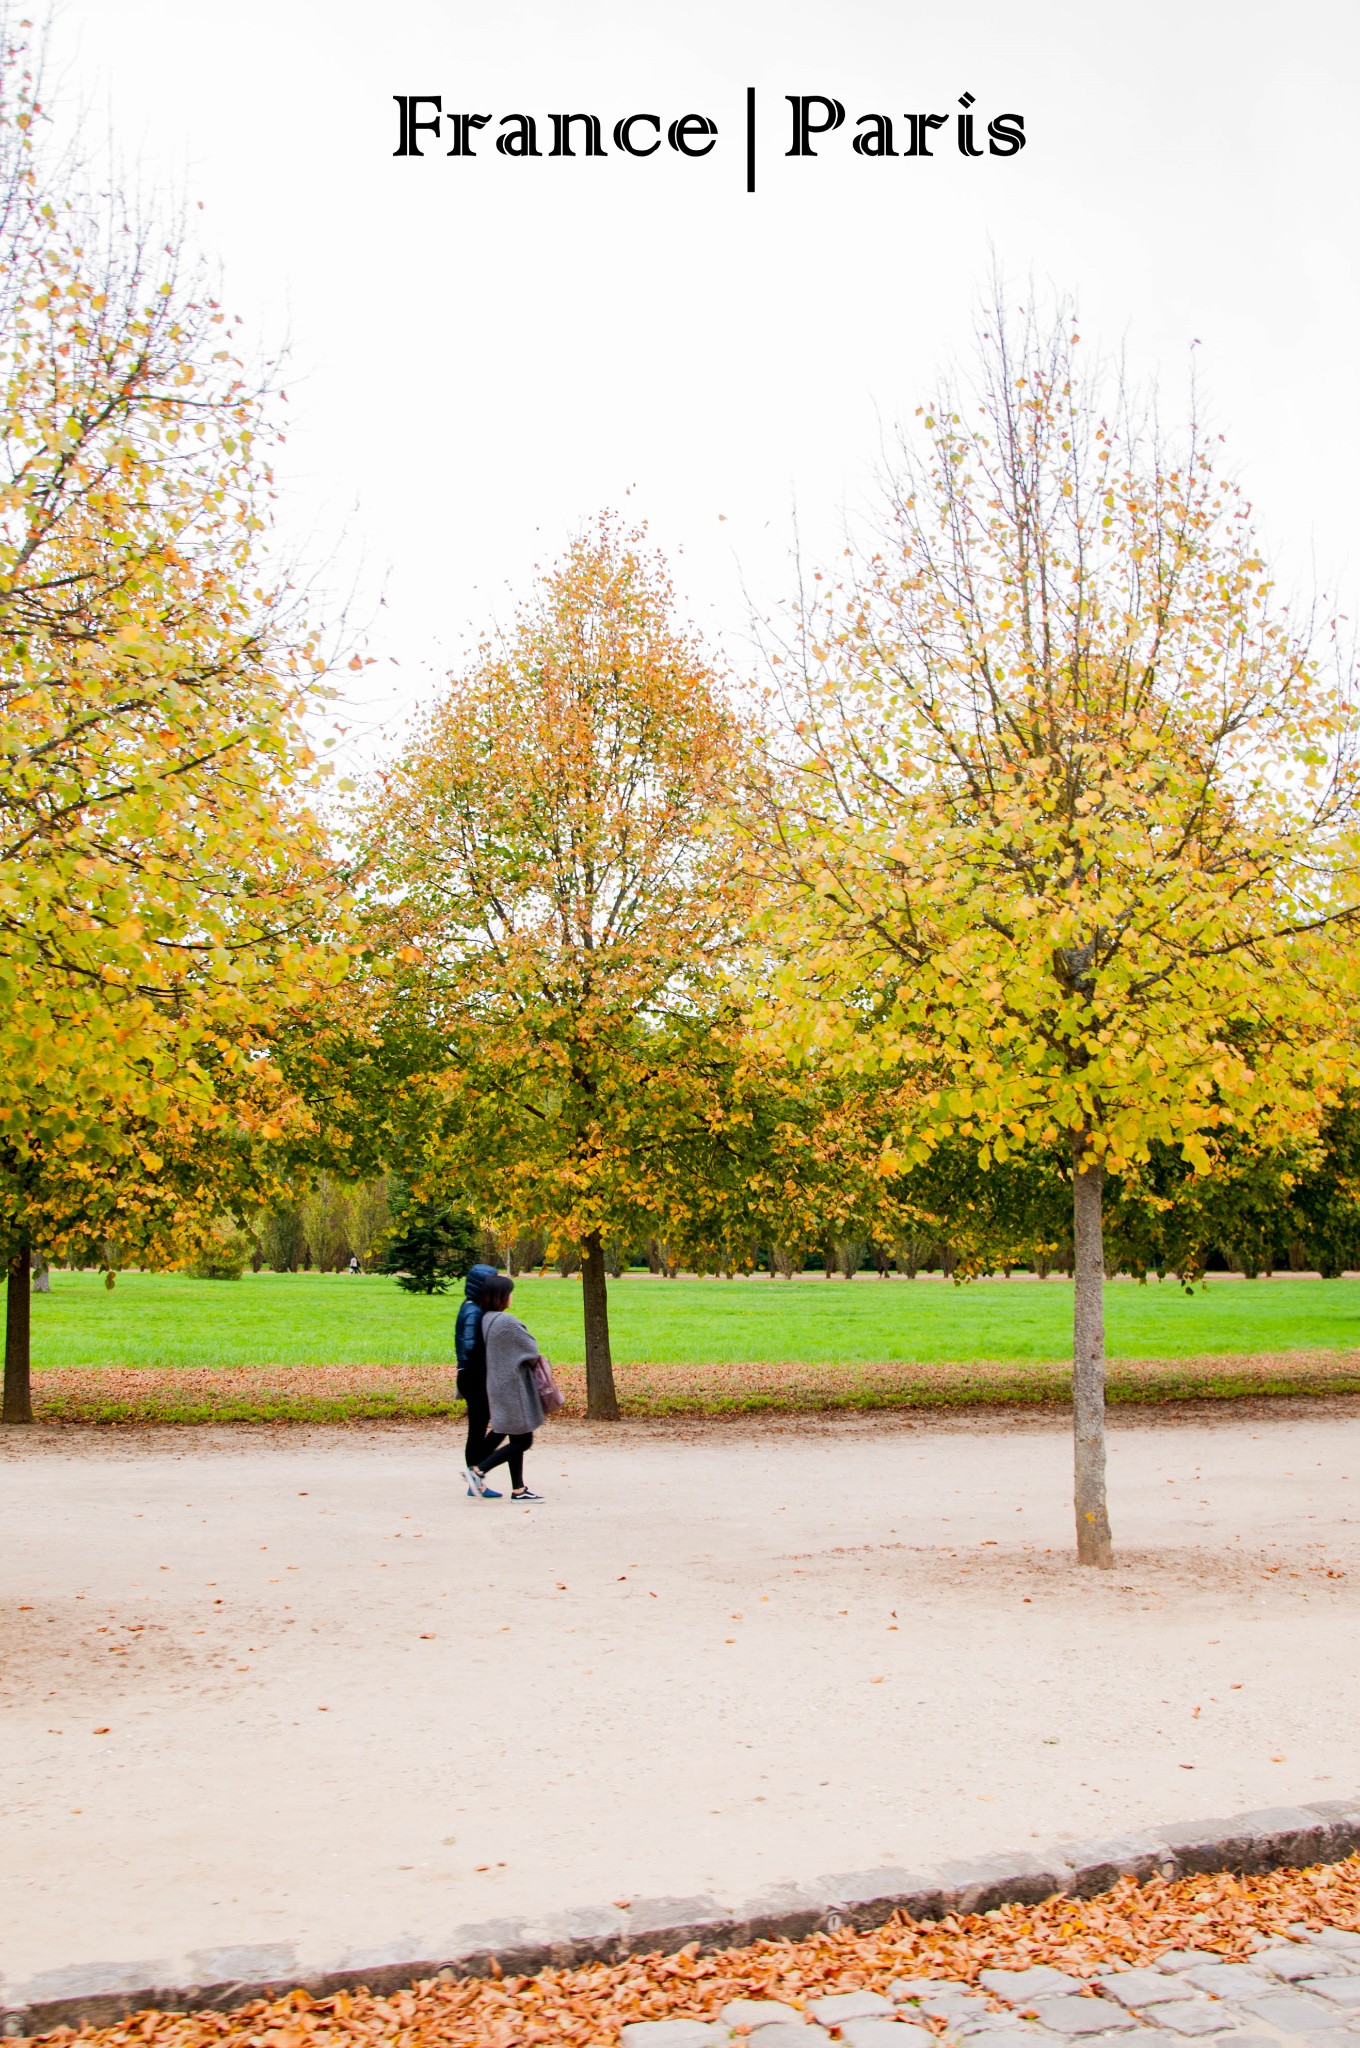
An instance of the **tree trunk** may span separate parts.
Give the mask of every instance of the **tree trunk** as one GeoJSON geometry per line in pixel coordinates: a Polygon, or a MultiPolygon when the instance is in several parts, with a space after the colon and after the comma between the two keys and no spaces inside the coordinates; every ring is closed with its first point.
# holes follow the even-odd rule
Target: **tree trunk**
{"type": "Polygon", "coordinates": [[[607,1280],[601,1234],[596,1230],[587,1236],[582,1247],[582,1273],[587,1392],[587,1416],[591,1419],[615,1420],[619,1414],[611,1357],[608,1317],[607,1280]]]}
{"type": "Polygon", "coordinates": [[[51,1290],[48,1261],[45,1255],[38,1253],[33,1253],[32,1293],[50,1294],[51,1290]]]}
{"type": "Polygon", "coordinates": [[[25,1237],[9,1263],[7,1285],[5,1358],[3,1398],[0,1420],[7,1424],[33,1423],[30,1376],[30,1342],[31,1298],[29,1281],[31,1257],[29,1240],[25,1237]]]}
{"type": "Polygon", "coordinates": [[[1105,1454],[1105,1347],[1103,1313],[1103,1164],[1087,1160],[1083,1142],[1073,1149],[1073,1201],[1075,1254],[1073,1395],[1074,1452],[1074,1496],[1078,1564],[1110,1569],[1113,1561],[1106,1497],[1105,1454]]]}

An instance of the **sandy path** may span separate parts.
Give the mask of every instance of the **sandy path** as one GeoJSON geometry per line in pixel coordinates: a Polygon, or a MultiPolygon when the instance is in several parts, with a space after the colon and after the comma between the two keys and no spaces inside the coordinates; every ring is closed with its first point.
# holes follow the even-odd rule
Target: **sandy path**
{"type": "Polygon", "coordinates": [[[310,1953],[499,1916],[619,1897],[709,1889],[737,1897],[771,1880],[941,1857],[1357,1790],[1352,1707],[1360,1674],[1360,1405],[1298,1403],[1253,1417],[1121,1418],[1111,1436],[1111,1481],[1119,1566],[1109,1578],[1071,1567],[1067,1435],[1049,1418],[562,1429],[534,1453],[529,1476],[550,1499],[532,1512],[464,1499],[446,1425],[328,1431],[5,1432],[0,1447],[5,1823],[0,1857],[0,1968],[8,1982],[86,1959],[171,1959],[226,1942],[301,1941],[310,1953]]]}

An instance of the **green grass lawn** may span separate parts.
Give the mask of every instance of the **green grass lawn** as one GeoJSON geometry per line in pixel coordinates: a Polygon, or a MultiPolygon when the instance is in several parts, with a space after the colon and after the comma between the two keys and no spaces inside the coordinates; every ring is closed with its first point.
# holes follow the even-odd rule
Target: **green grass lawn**
{"type": "MultiPolygon", "coordinates": [[[[1072,1295],[1070,1282],[984,1281],[958,1288],[938,1280],[770,1281],[666,1280],[631,1274],[609,1284],[613,1349],[617,1364],[777,1363],[822,1364],[966,1361],[1055,1361],[1070,1356],[1072,1295]]],[[[462,1289],[434,1298],[404,1295],[389,1278],[261,1273],[231,1283],[128,1273],[108,1292],[97,1275],[57,1273],[49,1296],[34,1296],[33,1349],[35,1368],[444,1365],[453,1357],[453,1324],[462,1289]]],[[[1174,1284],[1111,1282],[1105,1289],[1108,1349],[1114,1358],[1165,1358],[1360,1349],[1360,1280],[1275,1279],[1252,1282],[1222,1278],[1190,1296],[1174,1284]]],[[[566,1365],[583,1359],[580,1282],[529,1278],[518,1284],[514,1304],[550,1355],[566,1365]]]]}

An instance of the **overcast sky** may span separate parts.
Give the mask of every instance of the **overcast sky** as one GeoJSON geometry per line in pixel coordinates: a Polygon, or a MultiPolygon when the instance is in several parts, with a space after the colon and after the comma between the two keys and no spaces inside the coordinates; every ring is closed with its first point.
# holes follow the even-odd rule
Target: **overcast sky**
{"type": "Polygon", "coordinates": [[[266,344],[288,340],[291,427],[284,474],[286,522],[338,581],[360,572],[382,684],[368,712],[395,716],[579,524],[607,504],[644,517],[672,561],[691,616],[739,657],[748,589],[766,607],[785,589],[794,503],[806,551],[831,549],[845,508],[865,503],[883,442],[967,337],[993,258],[1025,297],[1029,278],[1078,298],[1082,332],[1161,380],[1169,413],[1182,410],[1189,362],[1285,572],[1357,596],[1353,503],[1360,444],[1353,101],[1360,14],[1351,0],[1141,0],[1136,8],[1074,0],[413,0],[62,0],[55,35],[59,114],[84,108],[96,142],[107,124],[143,184],[205,203],[191,216],[236,308],[266,344]],[[486,129],[472,162],[427,139],[422,161],[397,159],[397,93],[441,93],[446,112],[598,112],[608,132],[624,113],[709,114],[719,135],[709,156],[520,161],[497,155],[486,129]],[[941,130],[930,162],[856,157],[847,138],[856,115],[915,111],[951,111],[968,91],[980,116],[1021,112],[1029,141],[1018,157],[965,159],[941,130]],[[788,93],[839,97],[848,120],[813,161],[788,159],[788,93]],[[760,121],[757,192],[745,194],[744,89],[756,86],[760,121]]]}

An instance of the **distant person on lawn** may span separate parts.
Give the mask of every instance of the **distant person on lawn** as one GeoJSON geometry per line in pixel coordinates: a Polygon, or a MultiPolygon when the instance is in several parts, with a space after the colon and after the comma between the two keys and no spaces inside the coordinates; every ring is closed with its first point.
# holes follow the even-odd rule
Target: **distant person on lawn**
{"type": "Polygon", "coordinates": [[[465,1472],[469,1496],[500,1498],[499,1494],[473,1480],[472,1471],[494,1448],[498,1438],[491,1433],[487,1388],[487,1361],[482,1325],[485,1286],[498,1278],[496,1267],[480,1263],[472,1265],[465,1279],[465,1299],[460,1306],[455,1325],[456,1382],[458,1392],[466,1404],[465,1472]]]}
{"type": "Polygon", "coordinates": [[[524,1483],[523,1460],[546,1413],[533,1375],[540,1356],[538,1345],[522,1321],[507,1312],[514,1282],[507,1276],[496,1274],[481,1289],[481,1333],[485,1348],[487,1395],[490,1413],[491,1442],[503,1437],[508,1440],[468,1463],[469,1488],[486,1497],[485,1474],[504,1461],[509,1464],[513,1500],[528,1503],[543,1499],[524,1483]]]}

